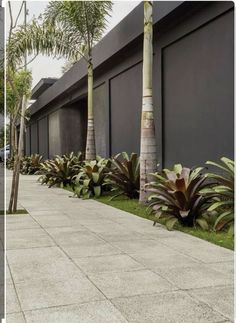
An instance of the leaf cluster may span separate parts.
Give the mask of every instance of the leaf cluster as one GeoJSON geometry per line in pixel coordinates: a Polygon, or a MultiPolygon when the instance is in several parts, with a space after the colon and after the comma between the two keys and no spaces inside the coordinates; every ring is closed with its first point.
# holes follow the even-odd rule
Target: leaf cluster
{"type": "Polygon", "coordinates": [[[6,84],[6,109],[7,115],[11,116],[15,115],[16,112],[17,114],[17,107],[21,102],[22,98],[25,94],[26,98],[30,97],[32,81],[32,74],[30,71],[26,70],[21,70],[13,74],[9,75],[9,77],[6,84]],[[11,79],[9,82],[9,78],[11,79]]]}
{"type": "Polygon", "coordinates": [[[110,171],[107,176],[107,180],[109,184],[112,188],[112,191],[116,193],[112,198],[117,197],[121,195],[124,195],[131,199],[138,198],[139,194],[140,178],[140,163],[138,155],[132,152],[130,156],[125,152],[123,152],[118,154],[111,159],[112,166],[110,171]]]}
{"type": "Polygon", "coordinates": [[[22,160],[20,170],[21,174],[27,175],[31,175],[36,174],[40,171],[41,167],[41,164],[43,160],[43,156],[42,156],[38,154],[33,154],[30,156],[26,156],[22,158],[22,160]]]}
{"type": "Polygon", "coordinates": [[[146,184],[147,191],[153,193],[149,197],[149,207],[153,208],[156,214],[157,219],[163,217],[167,218],[166,227],[171,230],[177,222],[184,226],[192,226],[197,223],[202,227],[206,229],[208,226],[206,220],[200,216],[206,207],[208,198],[206,198],[199,193],[201,189],[211,184],[205,183],[207,177],[202,174],[203,167],[189,169],[184,167],[180,163],[173,166],[173,170],[165,169],[160,173],[151,174],[156,178],[156,181],[146,184]]]}
{"type": "Polygon", "coordinates": [[[94,196],[97,197],[101,196],[104,190],[106,190],[105,181],[106,176],[109,171],[111,164],[110,160],[97,156],[96,160],[90,161],[85,161],[83,166],[81,168],[79,174],[75,178],[75,186],[74,188],[75,196],[79,197],[83,197],[85,199],[89,198],[94,196]]]}
{"type": "Polygon", "coordinates": [[[106,18],[110,13],[112,6],[112,1],[50,1],[43,15],[37,19],[34,19],[26,25],[19,26],[12,34],[7,46],[7,56],[8,64],[14,69],[22,63],[25,52],[29,55],[34,54],[40,54],[61,57],[63,56],[69,60],[76,61],[83,57],[89,61],[91,54],[91,50],[95,43],[100,40],[104,32],[106,25],[106,18]]]}
{"type": "Polygon", "coordinates": [[[83,157],[82,153],[78,153],[77,155],[73,153],[62,155],[63,156],[56,155],[54,159],[45,161],[41,163],[40,172],[41,176],[40,176],[39,180],[42,184],[46,184],[49,187],[56,186],[63,187],[70,186],[74,187],[74,178],[79,172],[83,162],[83,157]]]}
{"type": "Polygon", "coordinates": [[[234,229],[234,170],[235,168],[234,161],[225,157],[221,157],[221,164],[210,161],[207,161],[206,164],[215,167],[217,171],[216,173],[210,172],[206,172],[206,177],[211,180],[213,180],[213,185],[201,190],[200,193],[204,196],[211,199],[211,203],[208,209],[208,213],[213,215],[215,219],[213,228],[217,231],[223,230],[227,228],[232,234],[234,229]]]}

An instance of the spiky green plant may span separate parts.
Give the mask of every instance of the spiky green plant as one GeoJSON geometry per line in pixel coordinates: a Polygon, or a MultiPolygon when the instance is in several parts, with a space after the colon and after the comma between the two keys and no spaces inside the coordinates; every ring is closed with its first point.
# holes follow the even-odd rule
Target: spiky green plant
{"type": "Polygon", "coordinates": [[[209,213],[214,215],[215,221],[213,228],[217,231],[228,229],[233,233],[234,221],[234,167],[234,161],[222,156],[221,160],[221,164],[210,161],[207,161],[206,164],[217,168],[218,173],[209,172],[205,175],[209,180],[213,180],[213,185],[201,190],[200,193],[209,198],[211,198],[211,203],[208,209],[209,213]]]}
{"type": "Polygon", "coordinates": [[[97,197],[101,196],[105,188],[105,179],[110,167],[111,161],[97,156],[96,160],[90,161],[91,162],[86,161],[83,167],[81,167],[79,174],[75,178],[75,183],[74,192],[77,197],[82,197],[85,199],[89,198],[93,196],[97,197]]]}
{"type": "Polygon", "coordinates": [[[83,156],[81,152],[76,156],[73,152],[68,155],[66,154],[62,156],[56,155],[54,159],[45,161],[41,164],[40,173],[43,175],[39,179],[42,184],[46,184],[50,187],[55,186],[53,185],[65,187],[69,185],[73,187],[74,185],[74,179],[73,181],[74,176],[78,174],[83,164],[83,156]]]}
{"type": "Polygon", "coordinates": [[[33,154],[30,156],[26,156],[22,157],[21,168],[20,170],[21,174],[31,175],[34,174],[38,173],[40,171],[42,160],[43,162],[43,158],[41,155],[37,154],[33,154]]]}
{"type": "Polygon", "coordinates": [[[156,181],[146,184],[147,191],[153,193],[153,194],[149,196],[149,208],[152,208],[156,214],[157,220],[162,217],[166,218],[166,225],[169,230],[173,229],[174,225],[178,222],[182,225],[191,227],[197,224],[203,228],[208,230],[208,224],[205,218],[200,216],[206,207],[207,198],[205,198],[198,192],[204,187],[209,184],[205,184],[206,177],[201,173],[204,168],[201,167],[189,169],[184,167],[180,164],[176,164],[172,170],[165,169],[160,173],[151,174],[156,177],[156,181]]]}
{"type": "Polygon", "coordinates": [[[123,152],[118,154],[111,159],[112,166],[110,171],[107,176],[107,183],[112,186],[112,191],[116,193],[112,198],[117,197],[121,195],[124,195],[131,199],[138,198],[139,194],[140,176],[140,163],[138,155],[132,152],[130,156],[125,152],[123,152]]]}

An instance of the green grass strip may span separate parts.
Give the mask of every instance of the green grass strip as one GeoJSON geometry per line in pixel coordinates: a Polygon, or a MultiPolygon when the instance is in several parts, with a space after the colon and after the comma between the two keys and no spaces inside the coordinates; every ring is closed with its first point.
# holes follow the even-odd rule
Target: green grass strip
{"type": "MultiPolygon", "coordinates": [[[[181,226],[179,223],[175,228],[175,229],[185,233],[199,238],[228,249],[234,250],[234,238],[226,232],[205,231],[200,228],[196,227],[190,228],[181,226]]],[[[152,221],[155,219],[155,215],[149,215],[147,211],[147,207],[139,204],[138,200],[134,199],[135,200],[130,200],[121,197],[110,201],[111,196],[107,195],[108,196],[102,196],[96,200],[99,202],[109,205],[121,210],[126,211],[140,217],[148,219],[152,221]]],[[[159,223],[164,224],[163,219],[162,221],[158,221],[159,223]]]]}

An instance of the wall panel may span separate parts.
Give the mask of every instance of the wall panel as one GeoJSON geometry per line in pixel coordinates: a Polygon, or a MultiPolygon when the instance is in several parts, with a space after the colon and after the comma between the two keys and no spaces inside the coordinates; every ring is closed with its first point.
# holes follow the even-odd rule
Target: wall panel
{"type": "Polygon", "coordinates": [[[30,144],[31,137],[30,130],[30,126],[26,127],[25,142],[25,153],[28,157],[31,154],[30,147],[31,149],[30,144]]]}
{"type": "Polygon", "coordinates": [[[86,139],[87,123],[87,99],[83,99],[71,104],[73,105],[66,106],[60,110],[61,116],[60,122],[61,136],[62,134],[61,141],[61,151],[63,154],[73,152],[77,153],[81,151],[81,152],[85,152],[86,139]]]}
{"type": "Polygon", "coordinates": [[[31,154],[38,153],[38,126],[37,122],[35,122],[31,124],[31,154]]]}
{"type": "Polygon", "coordinates": [[[142,94],[142,64],[138,64],[127,70],[110,80],[110,118],[111,126],[111,155],[124,151],[129,153],[134,152],[139,153],[140,147],[140,124],[141,116],[142,94]]]}
{"type": "Polygon", "coordinates": [[[106,109],[107,108],[106,103],[106,85],[102,84],[94,90],[94,113],[95,133],[96,151],[98,155],[104,157],[107,155],[106,148],[106,120],[105,116],[107,112],[106,109]]]}
{"type": "Polygon", "coordinates": [[[163,75],[162,94],[163,100],[164,156],[164,166],[169,166],[179,162],[189,166],[203,163],[207,160],[216,160],[224,155],[233,158],[233,118],[234,94],[233,69],[234,59],[233,12],[231,11],[219,17],[163,49],[162,66],[163,75]]]}
{"type": "Polygon", "coordinates": [[[38,121],[38,126],[39,144],[39,154],[43,156],[46,160],[48,157],[48,121],[46,116],[38,121]]]}
{"type": "Polygon", "coordinates": [[[57,154],[61,154],[61,138],[60,119],[60,110],[59,110],[49,115],[49,158],[51,158],[55,155],[57,154]]]}

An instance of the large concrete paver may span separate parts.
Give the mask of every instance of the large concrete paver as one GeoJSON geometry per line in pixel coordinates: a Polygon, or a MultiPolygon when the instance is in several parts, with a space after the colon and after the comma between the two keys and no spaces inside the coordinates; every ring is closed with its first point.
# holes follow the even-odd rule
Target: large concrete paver
{"type": "Polygon", "coordinates": [[[165,245],[171,248],[181,252],[187,255],[195,258],[205,263],[218,262],[223,262],[232,261],[234,257],[232,251],[215,245],[199,239],[192,236],[182,234],[183,235],[176,236],[170,237],[172,236],[166,237],[168,238],[163,237],[161,242],[165,245]]]}
{"type": "Polygon", "coordinates": [[[169,232],[160,226],[153,227],[151,222],[92,200],[83,200],[69,197],[71,192],[56,188],[49,189],[37,183],[37,176],[21,176],[19,197],[21,206],[29,211],[29,215],[7,216],[7,259],[9,266],[7,273],[8,299],[8,307],[7,323],[31,323],[35,322],[60,323],[147,323],[179,323],[209,323],[232,322],[233,318],[233,252],[179,232],[169,232]]]}
{"type": "Polygon", "coordinates": [[[218,287],[213,287],[191,290],[189,292],[189,294],[198,299],[206,303],[214,309],[223,314],[233,321],[234,320],[232,308],[233,300],[233,286],[216,286],[218,287]]]}
{"type": "Polygon", "coordinates": [[[200,303],[189,296],[186,292],[180,291],[173,291],[175,292],[161,293],[147,297],[145,296],[137,296],[129,298],[118,298],[112,300],[113,304],[122,312],[129,322],[136,323],[155,323],[159,322],[168,323],[216,323],[223,321],[224,317],[220,313],[216,312],[210,307],[204,303],[200,303]]]}
{"type": "Polygon", "coordinates": [[[111,299],[116,297],[131,296],[146,294],[148,299],[148,295],[153,293],[172,290],[176,288],[166,280],[149,270],[143,270],[132,271],[122,272],[110,272],[93,274],[88,274],[90,278],[101,291],[105,294],[107,298],[111,299]]]}
{"type": "Polygon", "coordinates": [[[62,281],[79,274],[79,270],[57,246],[52,247],[44,248],[27,249],[9,250],[7,255],[8,262],[11,269],[12,276],[15,283],[19,283],[29,281],[33,282],[34,281],[47,280],[58,281],[62,281]]]}
{"type": "Polygon", "coordinates": [[[40,227],[38,223],[31,217],[30,217],[27,215],[20,215],[22,216],[15,215],[11,215],[6,218],[6,222],[7,228],[8,231],[22,229],[40,229],[40,227]]]}
{"type": "Polygon", "coordinates": [[[38,229],[31,229],[11,230],[7,231],[7,238],[6,249],[8,250],[12,249],[29,248],[34,248],[46,246],[52,246],[56,244],[53,241],[41,228],[36,228],[38,229]]]}
{"type": "Polygon", "coordinates": [[[82,257],[88,257],[103,256],[120,254],[123,252],[106,242],[100,241],[91,241],[89,242],[81,243],[79,249],[78,246],[62,246],[62,248],[67,255],[71,258],[74,259],[82,257]]]}
{"type": "Polygon", "coordinates": [[[21,311],[20,305],[16,294],[15,287],[11,284],[7,284],[6,289],[7,287],[6,304],[7,313],[16,313],[21,311]]]}
{"type": "Polygon", "coordinates": [[[69,276],[65,279],[60,281],[56,281],[52,279],[44,280],[30,280],[15,284],[17,293],[21,302],[21,306],[23,310],[30,310],[58,306],[83,303],[88,302],[96,301],[106,299],[103,295],[86,277],[82,277],[79,273],[73,276],[69,276]]]}
{"type": "Polygon", "coordinates": [[[165,247],[162,248],[158,248],[156,251],[157,257],[153,257],[153,253],[147,252],[149,253],[141,253],[131,254],[134,259],[144,265],[148,268],[158,271],[159,268],[168,268],[168,269],[173,267],[175,272],[178,268],[194,266],[199,264],[199,261],[197,261],[191,258],[176,252],[170,251],[171,252],[165,251],[165,247]]]}
{"type": "Polygon", "coordinates": [[[74,259],[76,263],[85,273],[93,273],[112,272],[129,271],[143,269],[143,266],[130,257],[130,256],[120,254],[122,255],[110,255],[93,257],[89,257],[74,259]]]}
{"type": "Polygon", "coordinates": [[[67,306],[57,307],[46,309],[33,311],[29,311],[25,312],[27,322],[38,323],[47,322],[66,323],[64,322],[94,323],[129,323],[118,310],[108,301],[101,301],[99,302],[94,302],[83,304],[73,305],[67,306]]]}
{"type": "Polygon", "coordinates": [[[77,227],[59,227],[57,228],[46,228],[46,229],[48,233],[54,240],[58,245],[62,246],[75,245],[80,246],[80,244],[92,242],[101,242],[102,240],[91,232],[83,228],[82,229],[77,227]]]}
{"type": "Polygon", "coordinates": [[[41,216],[35,217],[35,219],[38,224],[45,228],[56,227],[60,227],[71,226],[76,227],[81,229],[79,230],[84,230],[83,226],[77,221],[70,218],[66,215],[59,215],[61,216],[56,215],[54,216],[49,216],[39,217],[41,216]]]}
{"type": "Polygon", "coordinates": [[[195,264],[195,265],[180,267],[182,268],[176,267],[176,268],[172,266],[171,268],[167,267],[163,268],[159,268],[155,271],[170,281],[176,286],[182,289],[188,289],[205,287],[226,285],[227,286],[233,283],[232,280],[232,276],[229,274],[223,274],[215,270],[210,268],[206,265],[202,264],[195,264]]]}
{"type": "Polygon", "coordinates": [[[208,267],[218,271],[222,273],[223,274],[230,274],[232,278],[232,282],[233,281],[234,269],[234,261],[229,261],[231,262],[227,262],[211,263],[207,264],[208,267]]]}
{"type": "Polygon", "coordinates": [[[24,320],[24,316],[22,312],[18,312],[16,313],[8,314],[7,317],[7,323],[26,323],[25,318],[24,320]]]}

